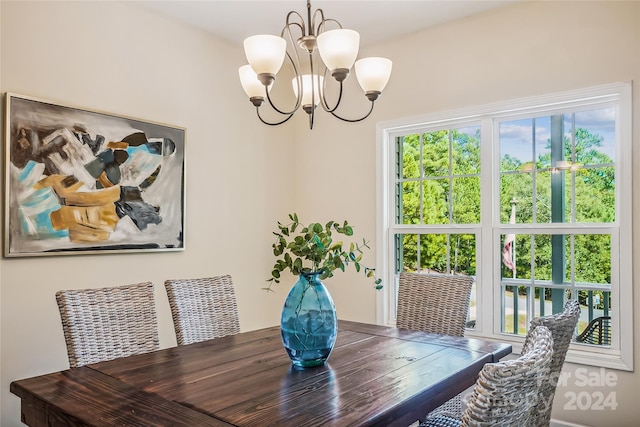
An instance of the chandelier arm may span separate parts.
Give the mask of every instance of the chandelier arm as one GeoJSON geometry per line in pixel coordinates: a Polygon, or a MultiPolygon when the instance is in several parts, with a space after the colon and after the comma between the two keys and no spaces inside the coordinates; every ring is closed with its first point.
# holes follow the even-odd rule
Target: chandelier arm
{"type": "Polygon", "coordinates": [[[325,19],[323,9],[319,8],[314,11],[313,18],[309,14],[309,26],[312,32],[315,30],[315,34],[316,36],[323,32],[326,20],[325,19]],[[319,16],[320,21],[316,28],[316,20],[319,16]]]}
{"type": "Polygon", "coordinates": [[[350,119],[344,118],[335,113],[335,109],[328,112],[331,114],[338,119],[339,119],[346,122],[352,123],[359,122],[364,120],[370,116],[374,108],[374,105],[375,101],[370,101],[371,105],[370,109],[366,115],[360,118],[356,119],[350,119]]]}
{"type": "Polygon", "coordinates": [[[278,122],[268,122],[264,119],[261,117],[259,107],[256,107],[256,111],[257,115],[261,122],[267,125],[272,126],[276,126],[282,124],[286,122],[293,117],[294,113],[290,113],[286,118],[278,122]]]}
{"type": "Polygon", "coordinates": [[[301,80],[299,77],[298,69],[295,63],[291,57],[288,52],[286,54],[292,67],[297,79],[298,89],[298,96],[294,108],[290,111],[284,111],[276,106],[270,96],[270,91],[265,87],[266,98],[269,104],[274,110],[280,114],[285,115],[291,115],[295,113],[299,108],[301,104],[302,97],[301,80]]]}
{"type": "Polygon", "coordinates": [[[298,27],[298,28],[303,35],[305,31],[305,27],[303,23],[302,26],[300,23],[294,22],[292,23],[287,23],[287,26],[284,28],[283,29],[281,33],[281,37],[284,38],[286,33],[288,32],[288,28],[292,26],[294,27],[298,27]]]}
{"type": "Polygon", "coordinates": [[[313,111],[315,111],[316,102],[315,101],[316,97],[323,99],[320,93],[316,94],[315,86],[313,82],[313,78],[314,74],[316,75],[317,82],[316,83],[319,93],[320,91],[320,80],[319,73],[315,73],[315,67],[314,68],[313,53],[309,51],[309,61],[311,76],[311,99],[311,103],[313,111]]]}
{"type": "MultiPolygon", "coordinates": [[[[338,98],[335,105],[333,107],[329,107],[328,103],[326,99],[324,88],[323,89],[321,98],[323,110],[329,113],[333,113],[339,106],[342,98],[343,92],[343,81],[339,82],[339,91],[338,98]]],[[[325,68],[325,77],[323,86],[326,86],[326,82],[327,80],[326,75],[327,71],[325,68]]]]}
{"type": "MultiPolygon", "coordinates": [[[[281,37],[285,39],[285,32],[288,37],[291,48],[292,47],[295,58],[295,60],[287,50],[286,55],[293,70],[296,81],[297,91],[296,103],[292,111],[285,114],[295,113],[301,106],[303,96],[302,81],[300,70],[300,56],[296,47],[291,27],[297,27],[301,32],[301,37],[304,38],[306,34],[305,30],[304,21],[301,15],[294,11],[291,11],[287,16],[286,24],[281,33],[281,37]],[[299,18],[298,19],[303,23],[291,22],[291,16],[299,18]]],[[[270,105],[275,109],[272,102],[268,97],[270,105]]]]}
{"type": "Polygon", "coordinates": [[[326,80],[327,71],[326,66],[323,75],[323,83],[321,87],[320,84],[320,74],[318,69],[317,78],[317,85],[321,94],[321,96],[319,96],[319,103],[322,107],[325,112],[329,112],[329,108],[324,95],[327,79],[326,80]]]}
{"type": "Polygon", "coordinates": [[[290,36],[290,31],[289,26],[296,26],[300,29],[302,36],[306,35],[306,30],[304,18],[300,14],[295,11],[290,11],[287,15],[286,24],[281,33],[281,37],[285,37],[284,36],[285,31],[288,31],[290,36]],[[291,17],[298,18],[300,22],[292,22],[291,17]]]}
{"type": "Polygon", "coordinates": [[[341,23],[337,20],[332,18],[327,18],[325,19],[323,15],[321,23],[318,25],[317,29],[317,33],[318,35],[323,32],[326,31],[327,24],[331,22],[335,24],[336,24],[337,28],[339,29],[343,29],[343,27],[341,23]]]}

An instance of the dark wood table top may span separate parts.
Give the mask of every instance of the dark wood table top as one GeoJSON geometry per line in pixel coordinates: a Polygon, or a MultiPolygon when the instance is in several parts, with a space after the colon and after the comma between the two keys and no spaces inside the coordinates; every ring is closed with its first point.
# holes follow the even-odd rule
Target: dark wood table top
{"type": "Polygon", "coordinates": [[[512,352],[509,344],[431,334],[340,320],[337,343],[326,365],[302,370],[293,368],[282,345],[279,327],[272,327],[194,344],[175,347],[12,382],[9,390],[21,398],[23,423],[34,426],[327,426],[407,426],[471,385],[484,364],[497,361],[512,352]]]}

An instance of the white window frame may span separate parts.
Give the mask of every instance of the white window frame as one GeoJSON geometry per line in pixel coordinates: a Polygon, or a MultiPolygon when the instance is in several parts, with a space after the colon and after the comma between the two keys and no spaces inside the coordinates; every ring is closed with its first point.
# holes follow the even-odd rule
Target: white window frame
{"type": "MultiPolygon", "coordinates": [[[[447,129],[475,123],[481,126],[481,194],[490,196],[481,198],[481,225],[420,225],[419,232],[454,233],[476,233],[477,259],[476,282],[477,319],[475,330],[467,330],[467,335],[511,343],[515,353],[519,353],[524,337],[501,333],[500,251],[494,249],[500,246],[500,236],[509,230],[509,224],[500,224],[500,216],[495,199],[499,193],[499,165],[494,150],[499,150],[496,130],[498,118],[522,115],[550,114],[555,111],[609,104],[616,106],[616,152],[615,165],[616,187],[616,220],[607,229],[611,230],[612,263],[611,280],[612,309],[612,345],[607,347],[571,344],[566,360],[575,363],[629,371],[633,371],[633,279],[632,232],[632,83],[617,83],[548,95],[532,97],[410,118],[378,123],[376,147],[377,167],[377,219],[376,223],[377,273],[384,283],[384,288],[377,296],[377,323],[395,326],[395,296],[397,292],[397,282],[393,267],[394,259],[394,235],[399,232],[416,229],[411,226],[395,225],[394,182],[395,138],[413,131],[422,132],[426,129],[447,129]]],[[[563,229],[577,230],[569,224],[544,224],[544,230],[551,228],[561,233],[563,229]]]]}

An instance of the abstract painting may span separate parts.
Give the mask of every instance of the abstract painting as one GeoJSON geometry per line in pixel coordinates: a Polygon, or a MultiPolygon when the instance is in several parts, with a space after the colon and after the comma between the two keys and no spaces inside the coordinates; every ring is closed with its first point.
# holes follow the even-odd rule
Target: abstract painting
{"type": "Polygon", "coordinates": [[[5,97],[5,233],[4,256],[10,257],[118,252],[184,250],[184,233],[185,129],[177,127],[62,105],[30,97],[8,93],[5,97]]]}

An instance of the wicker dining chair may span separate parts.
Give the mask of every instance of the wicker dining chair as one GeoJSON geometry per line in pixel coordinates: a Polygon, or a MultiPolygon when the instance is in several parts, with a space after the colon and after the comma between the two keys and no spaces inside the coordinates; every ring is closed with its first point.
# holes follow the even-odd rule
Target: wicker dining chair
{"type": "Polygon", "coordinates": [[[539,395],[539,388],[548,375],[554,352],[552,332],[547,328],[542,326],[534,329],[530,335],[530,339],[523,348],[523,353],[519,358],[493,363],[487,363],[481,371],[474,387],[471,397],[463,414],[460,419],[444,414],[439,414],[428,418],[419,426],[424,427],[492,426],[515,427],[531,426],[532,409],[538,401],[539,395]]]}
{"type": "Polygon", "coordinates": [[[158,328],[153,286],[151,282],[93,289],[67,290],[58,291],[55,295],[61,318],[70,366],[71,368],[132,355],[145,353],[159,349],[158,328]]]}
{"type": "Polygon", "coordinates": [[[240,333],[239,318],[236,300],[234,286],[230,275],[192,279],[172,279],[164,281],[171,310],[178,345],[183,345],[240,333]]]}
{"type": "Polygon", "coordinates": [[[401,328],[448,335],[453,336],[463,336],[468,313],[470,295],[474,278],[470,276],[441,274],[426,274],[401,272],[399,278],[396,327],[401,328]]]}
{"type": "Polygon", "coordinates": [[[557,385],[571,340],[575,333],[576,328],[580,315],[580,308],[579,303],[575,300],[570,300],[565,305],[563,311],[557,314],[535,318],[531,320],[528,333],[525,342],[525,346],[532,338],[531,336],[539,326],[546,326],[552,332],[554,343],[554,353],[550,368],[550,375],[542,384],[540,390],[540,398],[532,411],[532,416],[529,426],[545,427],[549,426],[550,422],[552,406],[557,385]]]}
{"type": "MultiPolygon", "coordinates": [[[[471,276],[439,274],[426,274],[401,272],[399,278],[396,324],[397,328],[403,328],[460,337],[464,335],[467,318],[471,290],[474,280],[471,276]]],[[[462,415],[462,395],[457,395],[429,414],[445,412],[458,417],[462,415]]]]}

